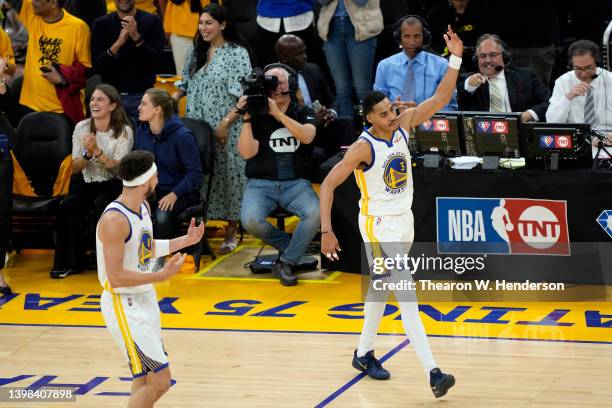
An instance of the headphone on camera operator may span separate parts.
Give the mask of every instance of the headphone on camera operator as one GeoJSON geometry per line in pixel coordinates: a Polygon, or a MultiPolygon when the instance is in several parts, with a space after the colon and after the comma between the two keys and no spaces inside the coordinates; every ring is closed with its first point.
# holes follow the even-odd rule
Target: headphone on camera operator
{"type": "Polygon", "coordinates": [[[263,70],[260,68],[255,68],[249,77],[241,80],[243,87],[243,94],[248,96],[247,102],[245,110],[253,116],[267,114],[269,109],[268,102],[269,93],[275,91],[278,87],[278,77],[265,74],[273,69],[279,68],[286,72],[288,81],[288,90],[280,93],[280,95],[290,95],[292,101],[296,103],[297,99],[296,95],[298,88],[298,77],[297,72],[287,65],[280,63],[273,63],[265,66],[263,70]]]}

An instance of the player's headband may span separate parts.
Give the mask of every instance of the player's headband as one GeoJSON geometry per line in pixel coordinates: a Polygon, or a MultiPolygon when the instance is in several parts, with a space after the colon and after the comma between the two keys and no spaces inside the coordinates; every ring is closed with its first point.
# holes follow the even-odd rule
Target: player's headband
{"type": "Polygon", "coordinates": [[[127,187],[133,187],[142,185],[145,183],[152,177],[157,173],[157,168],[154,162],[152,165],[146,172],[139,176],[134,178],[134,179],[127,181],[128,180],[123,180],[123,185],[127,187]]]}

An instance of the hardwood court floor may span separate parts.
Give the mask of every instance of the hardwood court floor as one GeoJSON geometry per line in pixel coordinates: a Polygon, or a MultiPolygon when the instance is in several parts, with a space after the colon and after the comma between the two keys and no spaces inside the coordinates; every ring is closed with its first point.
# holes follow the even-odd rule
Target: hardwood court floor
{"type": "MultiPolygon", "coordinates": [[[[205,266],[196,276],[186,269],[169,283],[156,286],[162,307],[163,335],[175,384],[156,406],[163,407],[590,407],[612,407],[610,376],[612,369],[612,308],[608,302],[561,303],[539,302],[499,302],[490,304],[422,302],[422,316],[437,364],[457,377],[457,384],[443,399],[435,400],[413,350],[403,336],[397,310],[391,305],[381,325],[376,351],[392,374],[391,380],[380,383],[360,375],[350,364],[361,326],[359,276],[318,271],[302,275],[300,286],[285,289],[269,276],[252,276],[241,268],[258,249],[252,241],[235,254],[205,266]],[[493,321],[490,316],[503,310],[503,317],[493,321]],[[563,314],[553,323],[547,316],[563,314]]],[[[66,384],[82,390],[75,403],[0,403],[0,407],[123,407],[127,400],[129,370],[104,326],[98,308],[99,287],[94,271],[60,280],[49,280],[50,253],[14,255],[4,272],[17,295],[0,297],[0,386],[29,387],[45,384],[66,384]]]]}

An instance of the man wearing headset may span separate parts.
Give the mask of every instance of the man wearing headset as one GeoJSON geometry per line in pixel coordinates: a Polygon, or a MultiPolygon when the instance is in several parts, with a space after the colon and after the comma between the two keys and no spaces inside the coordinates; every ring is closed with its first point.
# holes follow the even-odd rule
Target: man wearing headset
{"type": "Polygon", "coordinates": [[[337,112],[337,104],[336,97],[330,89],[323,72],[316,64],[308,62],[306,45],[302,39],[292,34],[285,34],[275,43],[275,51],[280,62],[289,66],[296,71],[298,80],[298,87],[301,94],[301,101],[299,97],[297,103],[302,103],[312,108],[317,119],[317,130],[314,142],[311,170],[311,180],[315,181],[320,180],[319,165],[340,151],[341,147],[350,145],[356,139],[353,118],[339,118],[337,112]]]}
{"type": "MultiPolygon", "coordinates": [[[[307,179],[312,148],[311,144],[315,137],[315,115],[311,108],[298,105],[295,100],[295,93],[297,89],[297,76],[294,70],[286,65],[277,63],[264,67],[264,74],[277,78],[278,84],[268,95],[268,114],[251,116],[247,111],[243,115],[243,125],[238,142],[238,151],[246,161],[245,173],[248,178],[242,201],[241,216],[242,226],[251,234],[261,239],[281,252],[280,261],[273,267],[273,272],[284,286],[292,286],[297,284],[297,278],[292,272],[291,267],[297,264],[319,229],[320,222],[318,198],[307,179]],[[292,236],[272,226],[266,219],[274,211],[277,206],[297,216],[300,221],[292,236]]],[[[246,107],[247,96],[242,96],[239,100],[237,108],[241,111],[246,107]]]]}
{"type": "MultiPolygon", "coordinates": [[[[429,45],[431,38],[427,23],[424,19],[416,15],[406,15],[397,22],[394,37],[398,42],[402,51],[379,62],[377,68],[374,89],[384,93],[392,101],[401,101],[406,102],[403,106],[414,107],[433,95],[446,72],[448,65],[447,60],[434,54],[424,51],[423,48],[429,45]]],[[[453,93],[450,102],[442,109],[446,111],[457,111],[456,93],[453,93]]]]}
{"type": "Polygon", "coordinates": [[[509,65],[510,55],[505,44],[498,35],[491,34],[484,34],[477,39],[475,58],[477,61],[479,72],[473,73],[458,83],[459,105],[461,110],[472,111],[503,112],[522,112],[521,122],[544,121],[550,93],[546,86],[539,80],[535,72],[528,68],[521,68],[509,65]]]}
{"type": "Polygon", "coordinates": [[[556,80],[546,117],[548,122],[567,123],[588,123],[595,129],[603,133],[607,133],[607,139],[606,144],[612,145],[612,98],[612,73],[596,66],[599,59],[599,48],[594,42],[587,40],[578,40],[570,45],[568,52],[571,70],[561,76],[556,80]]]}

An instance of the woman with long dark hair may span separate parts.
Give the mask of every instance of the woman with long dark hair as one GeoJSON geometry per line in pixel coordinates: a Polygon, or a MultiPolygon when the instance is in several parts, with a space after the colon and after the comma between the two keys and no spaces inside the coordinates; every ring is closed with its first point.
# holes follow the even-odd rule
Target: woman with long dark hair
{"type": "Polygon", "coordinates": [[[209,4],[201,13],[197,32],[194,39],[193,49],[188,52],[184,67],[182,83],[177,84],[180,90],[173,96],[177,99],[186,93],[187,97],[186,116],[207,122],[215,131],[217,152],[215,160],[215,175],[212,181],[211,196],[208,213],[210,219],[228,220],[225,239],[220,250],[221,255],[235,250],[237,243],[236,236],[243,190],[246,183],[244,172],[244,161],[237,152],[237,142],[242,125],[241,117],[235,106],[242,93],[239,79],[249,75],[252,69],[251,58],[246,43],[241,37],[234,22],[230,20],[225,9],[217,4],[209,4]]]}
{"type": "Polygon", "coordinates": [[[84,255],[89,243],[93,244],[96,223],[108,203],[118,196],[121,190],[121,184],[115,175],[115,169],[122,157],[132,150],[134,138],[130,120],[121,103],[121,96],[113,86],[106,84],[98,84],[91,97],[90,104],[91,118],[83,120],[77,124],[73,133],[72,170],[73,175],[68,196],[61,202],[58,214],[56,247],[53,266],[51,273],[51,278],[62,278],[70,274],[82,271],[86,266],[84,255]]]}

